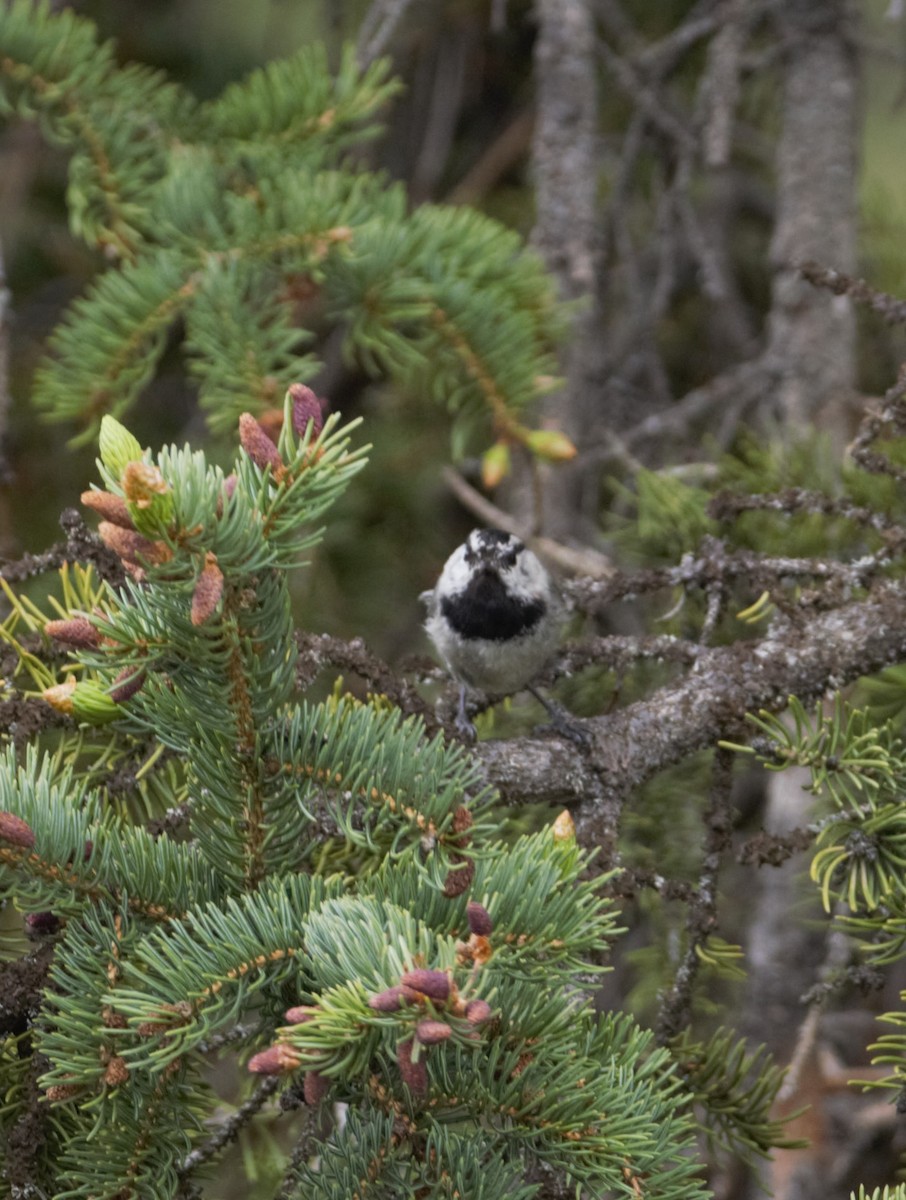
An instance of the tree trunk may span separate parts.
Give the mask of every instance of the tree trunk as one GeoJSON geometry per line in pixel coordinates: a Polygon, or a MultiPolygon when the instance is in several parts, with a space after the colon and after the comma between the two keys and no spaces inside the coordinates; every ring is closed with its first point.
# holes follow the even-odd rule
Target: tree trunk
{"type": "MultiPolygon", "coordinates": [[[[562,300],[579,302],[564,362],[565,386],[542,405],[542,419],[566,432],[581,450],[592,421],[600,339],[596,333],[601,323],[594,303],[595,283],[599,267],[597,192],[598,171],[597,136],[598,108],[594,26],[588,0],[538,0],[536,7],[538,29],[535,52],[537,116],[533,145],[534,178],[536,190],[536,221],[532,240],[553,275],[562,300]]],[[[560,541],[594,541],[596,525],[596,499],[590,476],[579,461],[542,470],[542,510],[539,516],[544,533],[560,541]]]]}
{"type": "Polygon", "coordinates": [[[814,288],[800,277],[796,264],[809,259],[851,274],[856,270],[856,134],[857,63],[851,43],[848,0],[789,0],[780,11],[779,23],[786,50],[783,98],[783,124],[777,158],[777,214],[771,253],[774,276],[769,328],[769,352],[777,359],[782,376],[773,414],[791,430],[802,432],[813,422],[830,431],[838,449],[845,445],[845,412],[853,394],[855,367],[855,320],[850,299],[814,288]]]}

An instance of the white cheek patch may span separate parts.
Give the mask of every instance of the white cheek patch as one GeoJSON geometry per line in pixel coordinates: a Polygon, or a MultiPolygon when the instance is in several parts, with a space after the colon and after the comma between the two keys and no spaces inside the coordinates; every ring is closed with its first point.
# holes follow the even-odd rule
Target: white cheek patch
{"type": "Polygon", "coordinates": [[[462,544],[449,558],[445,564],[438,582],[438,590],[442,592],[459,592],[467,586],[472,576],[472,571],[466,561],[466,547],[462,544]]]}

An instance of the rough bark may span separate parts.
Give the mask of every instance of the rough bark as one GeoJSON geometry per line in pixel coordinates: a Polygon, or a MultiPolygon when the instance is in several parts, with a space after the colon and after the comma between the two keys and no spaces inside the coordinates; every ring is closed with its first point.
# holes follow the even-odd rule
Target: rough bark
{"type": "MultiPolygon", "coordinates": [[[[531,240],[546,262],[563,300],[579,302],[564,363],[565,388],[545,401],[541,416],[568,434],[580,448],[586,441],[594,422],[595,381],[599,373],[600,318],[594,302],[599,265],[597,194],[599,153],[597,132],[598,106],[594,25],[588,0],[537,0],[536,9],[538,28],[535,53],[537,115],[532,148],[537,217],[531,240]]],[[[543,471],[543,503],[540,526],[549,537],[569,542],[584,534],[588,542],[596,508],[589,486],[588,471],[578,462],[543,471]],[[580,528],[583,516],[589,528],[580,528]]]]}
{"type": "MultiPolygon", "coordinates": [[[[771,415],[796,435],[817,427],[829,433],[838,451],[849,441],[846,416],[855,385],[855,316],[849,297],[810,287],[795,264],[811,259],[848,274],[856,267],[856,64],[848,38],[848,0],[792,0],[779,11],[778,25],[785,46],[782,127],[777,153],[776,216],[771,252],[774,274],[768,327],[769,352],[780,373],[771,415]]],[[[805,890],[798,861],[793,858],[756,882],[748,942],[750,973],[741,1025],[752,1041],[767,1044],[781,1063],[791,1060],[807,1012],[803,999],[825,950],[820,926],[807,920],[815,905],[814,893],[805,890]]],[[[808,1200],[832,1190],[824,1138],[817,1134],[811,1151],[793,1172],[782,1159],[771,1176],[772,1189],[784,1200],[808,1200]]],[[[807,822],[812,801],[796,777],[773,779],[767,798],[765,826],[773,834],[807,822]]],[[[751,1180],[752,1195],[763,1195],[761,1185],[751,1180]]]]}
{"type": "Polygon", "coordinates": [[[848,274],[856,269],[856,121],[857,67],[850,41],[849,0],[793,0],[781,8],[778,22],[786,50],[784,76],[782,130],[777,154],[776,219],[771,251],[774,276],[769,328],[770,351],[784,372],[775,397],[776,413],[789,426],[803,430],[814,421],[831,430],[839,444],[845,443],[845,410],[853,392],[855,353],[855,318],[849,298],[810,288],[796,268],[796,263],[811,259],[848,274]]]}
{"type": "Polygon", "coordinates": [[[806,614],[800,624],[784,623],[760,640],[703,650],[689,675],[616,713],[581,722],[591,742],[587,751],[562,738],[520,738],[482,743],[477,750],[490,780],[499,789],[505,802],[516,804],[542,801],[576,805],[577,826],[583,839],[603,847],[602,867],[613,854],[620,811],[635,789],[662,770],[722,738],[738,739],[745,729],[744,714],[762,709],[781,710],[791,694],[813,701],[865,674],[906,658],[906,582],[882,584],[868,597],[828,612],[806,614]]]}

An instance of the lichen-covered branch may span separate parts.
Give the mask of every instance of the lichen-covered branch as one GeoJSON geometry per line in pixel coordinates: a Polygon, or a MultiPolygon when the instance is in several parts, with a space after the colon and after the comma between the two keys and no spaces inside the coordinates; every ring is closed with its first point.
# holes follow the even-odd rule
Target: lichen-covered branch
{"type": "Polygon", "coordinates": [[[578,805],[577,823],[581,836],[605,848],[598,865],[605,868],[612,857],[621,808],[639,786],[667,767],[723,738],[742,736],[745,714],[763,708],[781,710],[790,694],[809,701],[906,657],[906,582],[880,583],[869,596],[827,612],[803,614],[801,622],[783,618],[760,640],[702,650],[692,672],[619,711],[583,722],[591,742],[588,753],[562,738],[521,738],[481,743],[477,751],[488,777],[508,803],[550,802],[578,805]]]}

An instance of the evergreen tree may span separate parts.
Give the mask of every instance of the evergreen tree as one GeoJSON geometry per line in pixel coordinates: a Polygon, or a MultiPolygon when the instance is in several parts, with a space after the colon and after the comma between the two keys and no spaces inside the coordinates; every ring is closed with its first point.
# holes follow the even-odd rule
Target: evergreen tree
{"type": "MultiPolygon", "coordinates": [[[[361,70],[350,52],[333,76],[321,51],[307,49],[202,104],[155,72],[120,65],[89,23],[44,3],[10,0],[0,10],[0,96],[6,112],[37,118],[47,137],[71,150],[68,202],[74,230],[104,253],[105,269],[60,325],[34,387],[39,408],[100,442],[99,482],[81,500],[101,519],[96,540],[69,514],[63,551],[23,565],[22,576],[60,567],[40,602],[7,582],[7,743],[0,769],[0,878],[7,915],[0,1060],[2,1169],[12,1195],[118,1200],[218,1194],[236,1139],[247,1147],[248,1186],[260,1198],[617,1196],[688,1200],[707,1193],[702,1138],[718,1151],[755,1159],[792,1144],[774,1107],[784,1076],[768,1056],[725,1027],[693,1032],[692,991],[702,971],[733,976],[739,949],[716,936],[716,865],[725,846],[730,767],[737,752],[772,768],[807,766],[825,811],[804,835],[815,847],[812,874],[834,922],[864,943],[871,964],[903,957],[902,671],[883,676],[869,700],[815,713],[791,700],[792,725],[778,721],[784,682],[810,698],[892,657],[879,616],[876,647],[862,627],[899,602],[897,502],[873,479],[858,502],[800,490],[730,499],[651,474],[639,479],[637,545],[653,530],[662,556],[689,542],[682,564],[574,584],[573,598],[584,611],[667,587],[702,591],[698,640],[669,635],[612,654],[697,664],[675,721],[704,717],[681,751],[714,747],[705,854],[672,987],[664,991],[656,1034],[621,1012],[599,1011],[596,983],[621,930],[614,895],[645,873],[630,863],[618,874],[604,828],[601,869],[578,842],[568,813],[516,837],[489,777],[494,751],[473,754],[402,714],[384,695],[310,702],[286,581],[319,537],[318,524],[365,463],[365,450],[301,381],[313,377],[306,328],[335,321],[357,361],[455,412],[461,438],[483,447],[486,478],[500,478],[514,443],[553,460],[573,453],[562,434],[530,429],[527,414],[550,373],[561,318],[539,262],[503,227],[466,209],[407,208],[402,190],[363,168],[353,152],[394,88],[384,63],[361,70]],[[119,421],[150,378],[176,325],[212,429],[238,433],[240,449],[230,472],[188,447],[145,450],[119,421]],[[834,550],[858,548],[850,563],[772,553],[770,529],[724,533],[748,507],[757,519],[829,518],[834,550]],[[800,606],[819,628],[827,609],[851,614],[852,657],[817,677],[796,675],[800,606]],[[765,587],[736,617],[769,633],[745,646],[707,647],[716,634],[739,637],[726,612],[742,577],[765,587]],[[728,678],[734,702],[752,708],[749,741],[712,696],[728,678]],[[820,605],[798,589],[801,578],[829,581],[820,605]],[[222,1099],[222,1074],[232,1065],[241,1082],[222,1099]],[[764,684],[757,664],[768,657],[776,673],[764,684]]],[[[902,471],[878,444],[904,427],[902,388],[893,388],[857,444],[862,468],[902,483],[902,471]]],[[[666,720],[649,747],[619,744],[617,798],[681,756],[666,720]]],[[[878,1045],[887,1085],[902,1100],[906,1042],[895,1032],[878,1045]]],[[[590,778],[579,749],[552,756],[565,791],[590,778]]],[[[595,743],[594,783],[609,779],[605,739],[620,736],[619,713],[595,743]]],[[[679,822],[673,795],[658,811],[665,854],[679,822]]]]}

